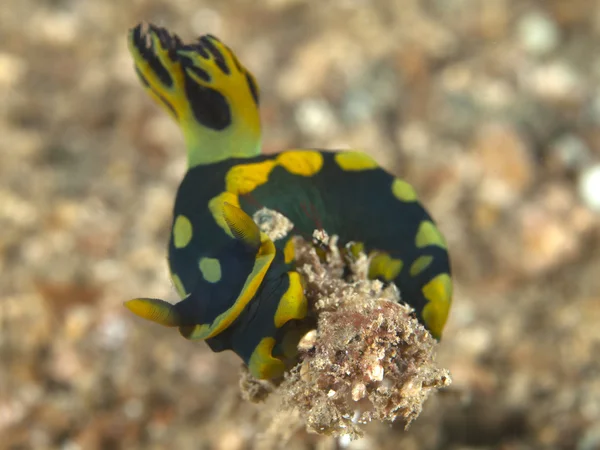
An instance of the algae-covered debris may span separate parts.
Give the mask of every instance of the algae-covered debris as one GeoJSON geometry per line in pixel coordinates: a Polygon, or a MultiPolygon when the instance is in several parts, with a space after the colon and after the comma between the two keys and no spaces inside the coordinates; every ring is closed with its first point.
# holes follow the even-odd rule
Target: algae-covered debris
{"type": "MultiPolygon", "coordinates": [[[[363,252],[355,256],[344,248],[340,249],[335,236],[329,237],[323,230],[316,230],[312,242],[298,237],[294,237],[296,266],[305,279],[305,291],[312,313],[316,318],[316,328],[305,335],[298,345],[299,362],[277,383],[255,380],[245,371],[241,385],[246,398],[257,402],[272,396],[266,404],[270,408],[279,408],[272,415],[296,413],[297,420],[303,420],[309,431],[325,435],[358,437],[362,436],[361,425],[374,420],[389,422],[402,420],[407,426],[420,415],[425,400],[433,393],[451,383],[449,371],[437,366],[435,359],[436,341],[414,315],[411,307],[401,302],[400,294],[393,284],[386,286],[381,281],[368,279],[368,258],[363,252]]],[[[262,210],[260,219],[265,228],[274,229],[265,218],[269,215],[262,210]]]]}

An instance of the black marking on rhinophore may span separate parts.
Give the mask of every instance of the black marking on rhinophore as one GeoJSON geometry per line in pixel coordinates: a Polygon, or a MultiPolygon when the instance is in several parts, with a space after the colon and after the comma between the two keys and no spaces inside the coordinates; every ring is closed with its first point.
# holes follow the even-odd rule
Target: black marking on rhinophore
{"type": "Polygon", "coordinates": [[[180,50],[188,52],[192,52],[197,54],[204,59],[210,59],[210,55],[206,49],[204,48],[200,42],[193,44],[185,44],[180,47],[180,50]]]}
{"type": "Polygon", "coordinates": [[[211,35],[204,35],[198,40],[213,56],[214,60],[216,64],[222,72],[226,75],[230,75],[231,71],[227,64],[226,65],[225,59],[221,51],[217,48],[213,42],[214,41],[220,42],[217,38],[211,35]]]}
{"type": "Polygon", "coordinates": [[[197,77],[206,82],[209,83],[211,82],[211,78],[208,72],[207,72],[203,69],[193,65],[189,65],[185,64],[185,69],[189,71],[194,73],[197,77]]]}
{"type": "Polygon", "coordinates": [[[192,72],[202,80],[208,83],[212,82],[211,81],[211,77],[209,73],[200,67],[196,65],[191,57],[184,55],[178,54],[178,58],[184,69],[188,70],[192,72]]]}
{"type": "Polygon", "coordinates": [[[147,47],[147,38],[145,34],[142,37],[142,24],[139,24],[135,27],[134,27],[131,33],[132,38],[132,42],[133,42],[138,51],[143,52],[147,47]]]}
{"type": "Polygon", "coordinates": [[[180,119],[176,109],[174,107],[166,98],[152,89],[152,90],[157,96],[160,100],[173,114],[176,119],[180,119]]]}
{"type": "Polygon", "coordinates": [[[192,58],[186,55],[178,54],[177,57],[181,64],[185,67],[194,66],[194,62],[193,62],[192,58]]]}
{"type": "Polygon", "coordinates": [[[154,54],[152,57],[146,59],[152,69],[163,85],[170,88],[173,84],[173,80],[168,71],[154,54]]]}
{"type": "Polygon", "coordinates": [[[177,61],[177,57],[176,50],[182,45],[182,41],[176,34],[172,34],[168,32],[165,28],[160,27],[150,24],[150,31],[154,33],[158,38],[163,48],[167,50],[169,58],[174,62],[177,61]]]}
{"type": "Polygon", "coordinates": [[[142,83],[146,88],[151,88],[150,84],[143,74],[142,73],[136,65],[135,70],[135,71],[138,77],[142,83]]]}
{"type": "Polygon", "coordinates": [[[248,84],[251,93],[254,101],[257,107],[259,106],[259,97],[258,88],[254,79],[246,70],[245,72],[246,80],[248,84]]]}
{"type": "MultiPolygon", "coordinates": [[[[147,62],[152,70],[164,86],[170,87],[173,85],[173,81],[167,69],[164,67],[155,53],[154,44],[147,34],[142,34],[141,25],[138,25],[133,29],[132,38],[133,43],[138,50],[143,59],[147,62]]],[[[151,26],[150,28],[151,32],[157,32],[156,27],[151,26]]]]}
{"type": "Polygon", "coordinates": [[[231,110],[226,98],[219,92],[211,88],[200,85],[190,78],[189,74],[185,74],[185,92],[194,117],[199,123],[208,128],[219,131],[225,129],[231,124],[232,120],[231,110]]]}
{"type": "Polygon", "coordinates": [[[229,47],[225,46],[230,54],[231,59],[234,61],[234,65],[235,65],[238,72],[242,73],[245,71],[244,70],[236,55],[235,54],[229,47]]]}

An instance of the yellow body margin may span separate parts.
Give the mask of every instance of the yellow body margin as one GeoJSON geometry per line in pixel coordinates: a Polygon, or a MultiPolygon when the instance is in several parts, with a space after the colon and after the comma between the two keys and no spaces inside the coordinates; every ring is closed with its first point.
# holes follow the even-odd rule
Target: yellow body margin
{"type": "Polygon", "coordinates": [[[435,277],[422,288],[423,294],[428,301],[423,309],[422,314],[424,320],[432,335],[437,339],[441,338],[442,331],[447,320],[452,299],[452,282],[449,274],[443,273],[435,277]]]}
{"type": "Polygon", "coordinates": [[[260,342],[255,349],[250,358],[248,366],[251,373],[255,378],[262,379],[271,379],[282,375],[285,370],[285,364],[280,360],[272,356],[272,351],[276,342],[274,338],[270,337],[265,337],[260,342]]]}
{"type": "Polygon", "coordinates": [[[240,314],[248,303],[252,300],[261,284],[267,271],[271,264],[275,255],[275,247],[273,243],[267,236],[263,234],[261,247],[256,257],[255,263],[252,271],[246,280],[240,294],[232,306],[214,319],[212,323],[196,325],[190,331],[186,328],[181,330],[185,338],[192,340],[202,340],[211,338],[217,335],[227,328],[240,314]]]}
{"type": "Polygon", "coordinates": [[[289,288],[281,298],[278,305],[274,318],[274,323],[277,328],[281,328],[287,322],[294,319],[302,319],[306,317],[307,311],[307,302],[304,294],[304,290],[300,275],[296,272],[292,271],[288,272],[289,288]]]}

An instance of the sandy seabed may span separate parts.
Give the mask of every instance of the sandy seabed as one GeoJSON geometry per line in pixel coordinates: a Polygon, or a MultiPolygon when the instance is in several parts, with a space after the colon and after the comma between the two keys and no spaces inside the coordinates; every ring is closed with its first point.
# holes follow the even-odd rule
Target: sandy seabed
{"type": "MultiPolygon", "coordinates": [[[[184,143],[171,119],[149,101],[136,79],[126,47],[126,30],[144,19],[166,27],[187,39],[210,32],[227,42],[256,76],[261,88],[265,152],[304,147],[365,149],[392,172],[411,182],[448,239],[456,282],[454,305],[438,354],[439,363],[452,372],[453,386],[427,401],[422,415],[408,428],[371,423],[364,438],[348,445],[352,449],[563,449],[594,450],[600,447],[600,187],[600,1],[591,0],[402,0],[309,2],[297,0],[233,1],[144,1],[6,0],[0,10],[0,418],[0,449],[204,449],[235,450],[278,447],[262,433],[287,424],[285,416],[266,425],[261,419],[264,407],[240,399],[238,359],[232,354],[212,354],[204,344],[184,341],[176,332],[136,320],[121,303],[138,295],[175,299],[166,268],[165,255],[175,191],[185,169],[184,143]]],[[[292,429],[285,449],[334,449],[344,443],[292,429]]]]}

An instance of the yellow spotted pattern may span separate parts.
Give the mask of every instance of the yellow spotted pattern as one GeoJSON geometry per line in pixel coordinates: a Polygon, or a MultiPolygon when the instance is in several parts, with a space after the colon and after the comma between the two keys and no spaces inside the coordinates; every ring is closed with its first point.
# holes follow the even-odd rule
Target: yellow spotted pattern
{"type": "MultiPolygon", "coordinates": [[[[130,34],[129,47],[139,73],[149,94],[172,115],[182,129],[188,150],[188,168],[224,161],[230,158],[254,157],[260,154],[260,118],[254,78],[240,63],[228,47],[213,37],[204,37],[221,56],[204,58],[202,52],[181,44],[178,39],[166,39],[163,32],[151,27],[147,33],[136,27],[130,34]],[[188,95],[191,83],[200,88],[212,89],[225,97],[231,119],[220,130],[200,119],[194,107],[198,106],[188,95]],[[209,82],[192,69],[192,65],[209,75],[209,82]],[[152,54],[164,71],[157,71],[157,65],[151,63],[148,52],[152,54]],[[226,74],[218,64],[223,62],[229,69],[226,74]],[[186,58],[193,64],[183,64],[179,58],[186,58]],[[162,76],[165,70],[169,76],[169,83],[162,76]]],[[[254,265],[234,303],[210,323],[180,326],[181,333],[191,339],[213,338],[233,324],[256,295],[275,257],[275,245],[260,232],[250,217],[240,209],[240,198],[268,182],[278,165],[293,175],[311,177],[321,171],[324,163],[323,155],[319,151],[291,150],[262,161],[232,166],[226,174],[224,192],[211,199],[207,205],[216,223],[231,237],[245,243],[247,248],[257,251],[254,265]]],[[[266,379],[282,375],[284,362],[272,355],[277,342],[277,356],[282,349],[286,355],[293,356],[298,338],[303,330],[291,324],[279,332],[285,332],[283,343],[270,336],[262,338],[248,361],[250,371],[256,377],[266,379]]],[[[424,321],[435,337],[440,337],[448,314],[452,297],[452,285],[449,273],[436,274],[421,290],[427,302],[422,312],[424,321]]],[[[297,272],[287,272],[289,287],[279,300],[273,320],[275,327],[280,329],[291,320],[304,318],[308,312],[302,278],[297,272]]],[[[172,304],[157,299],[137,298],[125,305],[139,316],[169,326],[187,323],[172,304]]],[[[211,236],[206,236],[184,215],[176,215],[172,230],[173,245],[177,249],[190,249],[192,240],[197,244],[210,244],[211,236]]],[[[369,277],[393,281],[403,270],[404,262],[384,252],[371,254],[369,277]]],[[[342,151],[333,156],[336,165],[344,172],[361,172],[379,168],[374,159],[360,151],[342,151]]],[[[436,246],[446,249],[446,242],[433,222],[425,220],[420,223],[414,239],[417,248],[436,246]]],[[[218,258],[202,257],[197,262],[199,271],[206,282],[219,283],[226,269],[218,258]]],[[[400,179],[394,179],[388,188],[397,200],[407,203],[417,201],[417,196],[411,185],[400,179]]],[[[422,276],[435,260],[431,255],[421,255],[412,262],[409,269],[411,277],[422,276]]],[[[283,252],[285,263],[292,263],[295,255],[293,239],[288,239],[283,252]]],[[[188,295],[179,275],[171,271],[171,279],[179,295],[184,298],[188,295]]],[[[346,248],[346,253],[357,256],[364,248],[361,242],[346,248]]],[[[325,258],[325,250],[317,248],[318,256],[325,258]]],[[[207,101],[206,108],[213,106],[211,101],[207,101]]],[[[259,330],[264,336],[270,333],[259,330]]]]}
{"type": "Polygon", "coordinates": [[[397,178],[392,182],[392,192],[395,197],[399,200],[405,202],[413,202],[417,200],[417,196],[415,191],[411,185],[405,181],[397,178]]]}
{"type": "Polygon", "coordinates": [[[422,315],[424,320],[434,337],[439,339],[447,319],[451,303],[452,295],[452,283],[449,274],[443,273],[433,278],[430,282],[425,285],[422,289],[423,294],[428,301],[423,310],[422,315]]]}
{"type": "Polygon", "coordinates": [[[438,229],[433,222],[426,220],[420,223],[417,233],[415,241],[415,245],[419,248],[426,247],[431,245],[438,246],[445,250],[447,249],[447,245],[445,240],[438,229]]]}
{"type": "Polygon", "coordinates": [[[411,265],[409,271],[410,275],[414,277],[418,275],[428,268],[433,261],[433,256],[429,255],[420,255],[411,265]]]}
{"type": "Polygon", "coordinates": [[[272,160],[266,160],[262,162],[249,164],[240,164],[233,167],[226,173],[226,191],[234,194],[243,195],[248,193],[255,189],[259,186],[266,183],[271,172],[276,165],[276,162],[272,160]]]}
{"type": "Polygon", "coordinates": [[[274,258],[276,249],[273,242],[263,235],[265,239],[261,244],[261,246],[256,255],[253,270],[246,279],[238,297],[232,306],[214,319],[212,323],[196,325],[184,336],[189,339],[196,340],[208,339],[217,335],[230,326],[233,321],[238,317],[249,302],[253,299],[265,276],[274,258]]]}
{"type": "Polygon", "coordinates": [[[183,248],[187,246],[191,240],[193,235],[193,229],[191,221],[184,215],[178,215],[175,220],[173,227],[173,236],[174,246],[177,248],[183,248]]]}
{"type": "Polygon", "coordinates": [[[368,155],[361,152],[352,151],[350,152],[339,152],[335,154],[334,158],[339,167],[346,171],[360,171],[374,169],[379,167],[375,160],[368,155]]]}
{"type": "Polygon", "coordinates": [[[209,201],[209,208],[217,224],[231,236],[230,231],[223,216],[223,203],[226,202],[240,209],[239,196],[247,194],[267,182],[273,169],[279,165],[293,174],[303,176],[312,176],[319,172],[323,165],[323,156],[318,151],[300,150],[282,152],[275,158],[256,163],[234,165],[227,173],[225,179],[225,191],[209,201]]]}
{"type": "Polygon", "coordinates": [[[199,261],[199,268],[201,272],[204,279],[210,283],[216,283],[221,280],[222,273],[221,270],[221,265],[218,259],[214,258],[203,257],[199,261]]]}
{"type": "Polygon", "coordinates": [[[277,156],[277,162],[289,172],[295,175],[304,176],[313,176],[321,170],[323,163],[323,157],[319,152],[313,151],[285,151],[277,156]]]}

